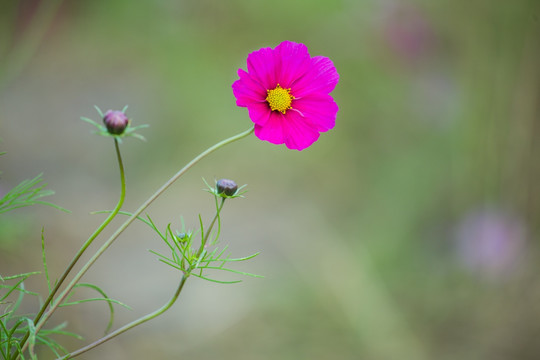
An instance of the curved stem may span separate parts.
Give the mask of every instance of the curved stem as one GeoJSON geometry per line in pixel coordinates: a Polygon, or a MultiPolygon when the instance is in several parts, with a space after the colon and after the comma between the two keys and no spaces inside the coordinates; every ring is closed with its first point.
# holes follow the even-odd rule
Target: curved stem
{"type": "MultiPolygon", "coordinates": [[[[70,272],[83,254],[93,241],[113,219],[119,212],[124,202],[126,189],[125,184],[125,174],[124,167],[119,147],[118,140],[114,137],[114,141],[118,164],[120,172],[121,191],[119,200],[116,206],[106,219],[94,232],[82,246],[66,268],[40,309],[34,320],[34,325],[38,324],[46,310],[53,300],[54,297],[70,272]]],[[[29,332],[27,332],[21,341],[20,345],[22,349],[21,353],[23,353],[26,348],[26,342],[29,336],[29,332]]],[[[53,308],[59,305],[64,298],[62,297],[54,303],[53,308]]],[[[13,359],[17,358],[18,354],[14,355],[13,359]]]]}
{"type": "Polygon", "coordinates": [[[125,332],[130,329],[150,320],[160,315],[166,311],[175,303],[178,298],[189,275],[184,274],[175,293],[171,299],[164,305],[159,309],[140,318],[118,329],[88,345],[73,352],[59,359],[70,359],[82,354],[88,351],[125,332]]]}
{"type": "Polygon", "coordinates": [[[197,156],[181,169],[174,175],[152,195],[132,214],[102,246],[82,268],[75,276],[66,288],[60,295],[59,298],[43,316],[36,326],[36,333],[40,330],[59,305],[67,296],[80,279],[95,262],[130,224],[155,200],[188,170],[198,162],[213,152],[222,147],[248,136],[254,131],[254,127],[251,128],[241,133],[224,140],[212,146],[197,156]]]}
{"type": "MultiPolygon", "coordinates": [[[[196,264],[193,268],[190,266],[183,275],[178,287],[172,298],[164,305],[160,308],[126,325],[103,337],[86,346],[75,351],[59,359],[65,360],[73,358],[86,352],[139,325],[153,319],[167,311],[177,300],[191,271],[195,269],[197,265],[196,264]]],[[[216,214],[203,237],[201,245],[197,252],[197,258],[202,256],[210,234],[217,219],[218,220],[226,198],[222,198],[221,204],[217,209],[216,214]]]]}

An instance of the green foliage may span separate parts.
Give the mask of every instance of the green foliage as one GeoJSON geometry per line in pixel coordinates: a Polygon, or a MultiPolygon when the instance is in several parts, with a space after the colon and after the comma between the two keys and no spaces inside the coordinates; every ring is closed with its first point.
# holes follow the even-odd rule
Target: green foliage
{"type": "MultiPolygon", "coordinates": [[[[187,276],[192,275],[207,281],[225,284],[231,284],[241,282],[242,280],[225,281],[216,279],[202,274],[207,270],[222,271],[244,276],[259,277],[263,276],[236,270],[227,267],[228,263],[240,262],[249,260],[259,255],[259,252],[248,256],[236,258],[231,258],[227,245],[222,248],[217,247],[221,229],[220,211],[225,199],[230,199],[243,196],[246,191],[239,191],[247,185],[241,186],[233,196],[227,196],[223,197],[222,194],[218,194],[216,188],[211,186],[203,179],[207,187],[205,190],[214,195],[216,210],[217,229],[214,233],[211,242],[207,241],[212,230],[213,222],[206,230],[201,217],[199,214],[199,220],[200,228],[195,231],[186,230],[185,225],[182,218],[182,230],[173,232],[170,222],[164,231],[160,231],[152,219],[148,214],[146,218],[138,216],[137,219],[150,227],[165,243],[170,250],[170,255],[168,256],[152,250],[149,251],[157,256],[160,261],[180,271],[187,276]],[[195,247],[196,238],[200,237],[200,247],[195,247]],[[221,199],[221,205],[219,204],[218,199],[221,199]]],[[[133,216],[132,212],[120,211],[119,214],[129,216],[133,216]]],[[[112,212],[107,210],[94,212],[94,214],[112,212]]]]}
{"type": "MultiPolygon", "coordinates": [[[[20,315],[16,313],[23,301],[25,295],[29,295],[39,297],[39,294],[25,289],[24,285],[24,281],[28,278],[33,275],[39,274],[39,272],[32,272],[4,277],[0,277],[0,289],[6,289],[5,293],[0,293],[0,353],[3,359],[8,359],[20,349],[19,342],[21,336],[28,332],[30,334],[29,339],[29,354],[31,359],[37,359],[35,348],[37,344],[42,344],[47,346],[55,355],[60,356],[60,352],[68,353],[65,349],[52,338],[53,335],[65,335],[80,338],[78,335],[64,330],[65,324],[62,324],[50,329],[42,329],[37,335],[32,318],[26,314],[20,315]],[[19,293],[14,300],[9,296],[15,293],[19,293]],[[9,285],[10,280],[15,282],[9,285]]],[[[22,355],[22,359],[26,358],[22,355]]]]}
{"type": "Polygon", "coordinates": [[[173,234],[170,223],[167,227],[165,233],[160,232],[148,216],[148,219],[151,227],[161,238],[167,245],[171,251],[171,256],[169,257],[151,250],[151,252],[159,257],[160,261],[182,272],[187,276],[191,275],[209,281],[224,284],[229,284],[241,282],[241,280],[225,281],[216,279],[203,275],[204,270],[217,270],[246,276],[257,277],[263,276],[236,270],[226,267],[227,263],[245,261],[253,258],[259,254],[258,252],[249,256],[238,258],[231,258],[229,253],[226,253],[228,246],[220,250],[217,245],[221,231],[221,219],[220,215],[224,202],[228,198],[242,197],[243,192],[238,192],[247,185],[242,186],[231,196],[224,196],[218,193],[216,187],[212,187],[203,179],[208,188],[208,191],[214,195],[216,211],[216,215],[209,227],[205,230],[201,216],[199,215],[201,246],[197,251],[192,247],[194,232],[185,232],[185,226],[182,221],[182,233],[173,234]],[[208,239],[213,226],[216,220],[218,225],[212,241],[208,243],[208,239]],[[214,247],[212,251],[208,251],[212,247],[214,247]],[[220,204],[217,199],[221,199],[220,204]]]}
{"type": "MultiPolygon", "coordinates": [[[[108,323],[106,327],[105,333],[108,333],[112,326],[114,321],[114,309],[113,304],[117,304],[131,310],[129,306],[117,300],[112,299],[99,287],[93,284],[85,283],[79,283],[74,286],[73,289],[61,304],[59,304],[59,307],[63,307],[67,306],[76,305],[88,302],[100,301],[104,301],[107,303],[110,315],[108,323]],[[93,290],[99,293],[102,297],[94,298],[88,298],[80,300],[73,301],[69,301],[74,294],[76,288],[88,288],[93,290]]],[[[42,229],[42,258],[45,276],[46,278],[47,284],[49,291],[49,295],[52,290],[52,288],[48,272],[45,249],[44,233],[42,229]]]]}
{"type": "Polygon", "coordinates": [[[45,188],[47,184],[42,182],[42,174],[38,174],[35,178],[25,180],[16,186],[0,199],[0,214],[19,208],[38,204],[47,205],[66,212],[70,212],[67,210],[57,205],[44,201],[38,199],[49,196],[54,194],[54,191],[46,189],[45,188]]]}
{"type": "MultiPolygon", "coordinates": [[[[149,251],[158,256],[160,261],[180,271],[188,276],[192,275],[202,279],[223,284],[229,284],[241,282],[241,280],[225,281],[219,280],[203,275],[204,270],[215,270],[229,272],[240,275],[256,277],[261,277],[263,276],[236,270],[226,267],[227,263],[245,261],[253,258],[260,253],[256,253],[246,257],[236,258],[231,258],[229,253],[226,253],[228,245],[220,249],[216,247],[210,252],[206,247],[200,252],[193,247],[194,237],[196,233],[189,231],[178,232],[174,234],[169,223],[164,233],[159,230],[148,215],[147,224],[156,232],[169,248],[171,252],[169,257],[152,250],[149,251]]],[[[201,240],[204,236],[203,225],[201,220],[201,240]]],[[[211,246],[217,244],[217,238],[209,245],[211,246]]]]}
{"type": "MultiPolygon", "coordinates": [[[[41,301],[40,294],[26,289],[23,282],[30,277],[42,272],[31,272],[15,275],[0,277],[0,351],[1,359],[10,359],[13,355],[21,352],[20,341],[23,336],[28,333],[28,351],[30,359],[37,359],[36,350],[36,345],[44,345],[57,357],[64,356],[70,352],[52,338],[58,335],[69,336],[81,340],[81,335],[65,330],[67,323],[61,324],[49,329],[43,328],[36,332],[33,314],[16,314],[26,295],[31,295],[41,301]]],[[[126,304],[108,297],[106,293],[98,286],[86,283],[76,284],[73,290],[58,307],[62,307],[82,304],[87,302],[102,301],[107,303],[110,315],[105,334],[111,329],[114,319],[114,309],[113,304],[117,304],[126,308],[131,309],[126,304]],[[97,292],[102,296],[70,301],[77,288],[88,288],[97,292]]],[[[41,238],[42,248],[42,259],[45,277],[50,294],[52,288],[46,259],[44,231],[42,230],[41,238]]],[[[20,355],[20,359],[25,359],[25,355],[20,355]]]]}
{"type": "MultiPolygon", "coordinates": [[[[245,276],[258,277],[264,277],[259,275],[232,269],[226,266],[228,263],[247,261],[259,255],[259,252],[245,257],[231,258],[227,251],[228,245],[218,249],[217,245],[221,227],[220,218],[220,207],[217,202],[218,196],[214,191],[210,190],[216,199],[217,221],[218,225],[213,238],[211,242],[205,244],[204,239],[206,234],[201,216],[199,215],[200,228],[195,231],[186,230],[185,225],[182,220],[182,230],[173,232],[170,222],[164,231],[160,231],[149,215],[145,218],[141,217],[137,217],[137,219],[149,226],[165,243],[170,250],[170,255],[168,256],[152,250],[149,251],[158,257],[160,261],[180,271],[187,276],[191,275],[209,281],[224,284],[231,284],[241,282],[242,280],[225,281],[216,279],[202,274],[207,270],[211,270],[227,272],[245,276]],[[200,236],[202,249],[194,246],[196,236],[200,236]],[[213,247],[211,251],[208,248],[213,247]]],[[[129,216],[133,216],[130,212],[120,211],[119,214],[129,216]]],[[[98,213],[107,213],[111,211],[99,211],[98,213]]],[[[242,195],[240,194],[234,196],[237,197],[242,195]]]]}
{"type": "Polygon", "coordinates": [[[88,302],[101,301],[105,301],[108,305],[110,317],[109,316],[109,321],[105,330],[105,335],[109,332],[112,327],[114,320],[114,309],[113,304],[117,304],[131,310],[131,307],[117,300],[112,299],[108,297],[104,291],[99,287],[95,285],[86,283],[82,283],[75,285],[73,290],[83,287],[92,289],[99,293],[103,297],[95,298],[90,298],[74,301],[69,302],[68,300],[72,297],[75,291],[72,291],[62,304],[58,305],[60,307],[76,305],[88,302]]]}

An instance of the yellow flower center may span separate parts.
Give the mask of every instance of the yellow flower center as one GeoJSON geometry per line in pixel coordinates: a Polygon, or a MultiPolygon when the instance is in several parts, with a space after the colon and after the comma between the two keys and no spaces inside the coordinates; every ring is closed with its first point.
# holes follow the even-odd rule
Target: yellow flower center
{"type": "Polygon", "coordinates": [[[272,111],[279,111],[284,114],[285,114],[287,110],[292,108],[291,104],[294,97],[290,93],[291,89],[282,88],[278,83],[275,89],[267,90],[267,95],[266,99],[272,111]]]}

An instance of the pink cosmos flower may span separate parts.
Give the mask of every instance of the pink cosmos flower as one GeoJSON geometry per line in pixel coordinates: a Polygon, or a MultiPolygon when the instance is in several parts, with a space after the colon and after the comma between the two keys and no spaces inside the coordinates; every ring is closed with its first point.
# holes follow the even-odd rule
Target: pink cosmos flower
{"type": "Polygon", "coordinates": [[[285,144],[288,148],[300,150],[307,148],[318,139],[321,132],[326,132],[334,127],[338,106],[329,94],[335,87],[339,80],[339,76],[331,60],[321,56],[310,57],[306,45],[288,41],[284,41],[274,49],[264,48],[249,54],[247,60],[247,72],[242,69],[238,70],[239,80],[235,81],[232,86],[237,105],[248,108],[250,118],[255,125],[254,132],[259,139],[275,144],[285,144]]]}

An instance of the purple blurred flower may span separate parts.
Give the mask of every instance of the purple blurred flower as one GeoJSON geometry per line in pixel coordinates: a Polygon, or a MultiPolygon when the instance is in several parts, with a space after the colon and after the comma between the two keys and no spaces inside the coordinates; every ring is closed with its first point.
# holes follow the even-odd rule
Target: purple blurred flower
{"type": "Polygon", "coordinates": [[[457,252],[465,267],[489,278],[497,278],[505,275],[514,270],[522,255],[525,247],[526,231],[523,223],[515,216],[498,209],[488,209],[472,212],[464,217],[457,227],[456,238],[457,252]]]}

